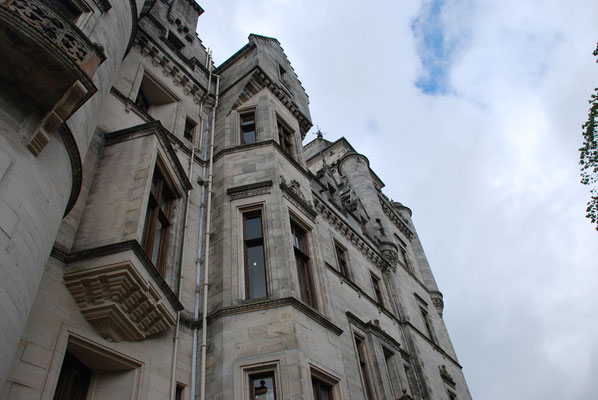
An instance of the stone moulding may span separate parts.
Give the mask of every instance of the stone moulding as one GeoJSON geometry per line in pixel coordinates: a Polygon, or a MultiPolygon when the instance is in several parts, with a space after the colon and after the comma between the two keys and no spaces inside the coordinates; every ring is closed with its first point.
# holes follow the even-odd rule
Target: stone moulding
{"type": "Polygon", "coordinates": [[[298,208],[305,214],[314,222],[318,213],[306,199],[302,192],[301,192],[299,183],[293,179],[288,185],[286,181],[282,175],[280,181],[279,187],[281,188],[283,197],[284,197],[290,202],[298,208]]]}
{"type": "Polygon", "coordinates": [[[259,195],[266,194],[270,193],[270,189],[272,185],[272,180],[263,181],[251,184],[233,187],[227,189],[227,193],[231,198],[231,200],[236,200],[259,195]]]}
{"type": "Polygon", "coordinates": [[[101,62],[106,58],[102,51],[85,36],[76,26],[43,2],[38,0],[0,0],[0,6],[9,11],[35,30],[54,46],[58,48],[75,63],[79,66],[84,73],[91,79],[101,62]]]}
{"type": "Polygon", "coordinates": [[[159,291],[149,282],[143,278],[132,263],[125,262],[66,273],[63,278],[66,286],[74,298],[87,321],[107,340],[116,342],[123,341],[138,341],[168,329],[174,325],[176,319],[164,303],[159,291]]]}

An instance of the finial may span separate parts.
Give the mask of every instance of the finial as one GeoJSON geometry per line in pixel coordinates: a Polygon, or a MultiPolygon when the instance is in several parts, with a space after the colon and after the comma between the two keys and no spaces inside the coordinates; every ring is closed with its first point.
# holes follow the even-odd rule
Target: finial
{"type": "Polygon", "coordinates": [[[324,134],[320,129],[318,125],[317,127],[317,131],[314,133],[317,137],[317,139],[322,140],[324,135],[324,134]]]}

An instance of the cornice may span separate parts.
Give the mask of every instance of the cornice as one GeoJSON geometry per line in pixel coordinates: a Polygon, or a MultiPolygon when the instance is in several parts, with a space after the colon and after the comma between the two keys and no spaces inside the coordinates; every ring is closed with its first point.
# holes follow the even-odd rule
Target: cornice
{"type": "Polygon", "coordinates": [[[414,236],[413,232],[409,229],[402,219],[402,217],[393,209],[392,205],[388,204],[380,193],[378,196],[383,211],[387,216],[402,233],[411,241],[414,236]]]}

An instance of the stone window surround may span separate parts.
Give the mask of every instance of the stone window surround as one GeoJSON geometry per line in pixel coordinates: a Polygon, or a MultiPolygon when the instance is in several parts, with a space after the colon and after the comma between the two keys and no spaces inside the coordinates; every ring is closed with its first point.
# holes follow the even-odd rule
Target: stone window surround
{"type": "Polygon", "coordinates": [[[264,283],[266,295],[258,298],[268,298],[269,294],[268,265],[266,257],[266,231],[264,228],[264,214],[263,207],[259,206],[255,206],[251,207],[240,209],[242,217],[242,228],[240,236],[242,236],[243,244],[243,250],[244,282],[245,300],[254,299],[247,296],[251,294],[249,290],[250,286],[249,277],[249,271],[250,267],[249,262],[248,249],[256,245],[261,245],[264,268],[264,283]],[[261,238],[248,239],[246,236],[247,234],[247,218],[258,215],[259,214],[261,229],[261,238]]]}
{"type": "Polygon", "coordinates": [[[300,250],[295,250],[291,236],[288,243],[292,246],[291,251],[293,255],[293,268],[296,284],[297,282],[297,298],[310,307],[316,310],[320,311],[320,304],[322,304],[322,300],[319,295],[320,291],[314,274],[316,265],[317,253],[313,238],[313,227],[287,206],[289,223],[288,228],[289,235],[293,232],[293,226],[297,227],[305,232],[303,235],[306,242],[307,248],[303,251],[308,258],[307,265],[308,265],[307,274],[309,288],[312,292],[311,301],[315,304],[310,304],[301,298],[301,292],[298,267],[296,260],[297,255],[295,253],[300,250]]]}
{"type": "MultiPolygon", "coordinates": [[[[254,121],[255,139],[255,143],[259,142],[260,138],[259,132],[259,128],[262,123],[258,117],[258,105],[249,106],[240,108],[233,110],[233,114],[231,119],[234,121],[233,125],[234,129],[231,133],[231,145],[245,145],[242,140],[241,121],[241,116],[245,114],[253,113],[254,121]]],[[[252,143],[247,143],[248,144],[254,144],[252,143]]]]}
{"type": "Polygon", "coordinates": [[[333,400],[338,400],[342,399],[341,393],[341,389],[339,383],[341,379],[333,374],[318,366],[309,361],[309,370],[311,378],[317,380],[326,384],[330,386],[333,400]]]}
{"type": "Polygon", "coordinates": [[[282,382],[280,374],[280,360],[274,360],[270,361],[258,362],[257,363],[241,365],[240,367],[242,376],[241,375],[242,383],[242,396],[238,396],[238,392],[234,398],[240,398],[244,400],[252,400],[250,394],[251,390],[250,383],[250,376],[254,375],[271,373],[274,381],[275,397],[278,400],[282,399],[282,388],[281,386],[282,382]]]}
{"type": "MultiPolygon", "coordinates": [[[[268,214],[266,202],[263,200],[249,203],[239,204],[235,207],[237,216],[235,219],[236,227],[232,227],[233,232],[238,232],[236,241],[237,249],[244,249],[244,238],[243,234],[244,220],[244,214],[257,210],[261,211],[264,254],[265,273],[267,297],[261,299],[266,299],[270,297],[272,288],[270,284],[274,280],[273,271],[269,268],[270,252],[270,236],[268,233],[268,214]]],[[[238,299],[244,301],[254,301],[257,299],[247,299],[247,286],[245,270],[245,251],[240,250],[233,253],[237,255],[238,275],[238,299]]]]}
{"type": "MultiPolygon", "coordinates": [[[[109,367],[116,371],[135,370],[134,384],[135,386],[133,399],[140,399],[143,392],[143,388],[147,383],[149,379],[149,370],[146,366],[147,360],[143,360],[139,354],[124,354],[111,347],[101,344],[90,339],[83,333],[68,325],[63,324],[57,336],[57,341],[53,351],[52,357],[42,389],[41,399],[52,399],[57,385],[65,353],[68,348],[71,353],[80,354],[87,354],[89,358],[85,360],[89,362],[92,370],[99,370],[100,362],[103,368],[109,367]]],[[[92,375],[92,387],[94,378],[92,375]]]]}

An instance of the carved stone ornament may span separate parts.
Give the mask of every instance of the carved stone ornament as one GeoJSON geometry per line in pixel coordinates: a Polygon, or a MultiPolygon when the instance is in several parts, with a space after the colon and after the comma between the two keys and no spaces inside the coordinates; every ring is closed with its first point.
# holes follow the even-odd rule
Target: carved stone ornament
{"type": "Polygon", "coordinates": [[[77,303],[87,321],[107,340],[115,342],[124,341],[139,341],[170,328],[174,325],[175,319],[169,310],[158,290],[141,276],[132,263],[124,262],[64,274],[65,284],[77,303]]]}
{"type": "Polygon", "coordinates": [[[432,297],[431,299],[433,304],[437,311],[441,318],[443,316],[443,312],[444,304],[443,299],[438,297],[432,297]]]}
{"type": "Polygon", "coordinates": [[[47,39],[59,48],[70,58],[91,78],[94,74],[98,66],[105,57],[76,27],[43,2],[38,0],[0,0],[0,5],[18,16],[29,25],[41,33],[47,39]]]}
{"type": "Polygon", "coordinates": [[[445,365],[440,365],[439,368],[438,366],[440,375],[444,382],[453,387],[457,386],[456,385],[455,381],[448,371],[447,370],[445,365]]]}

